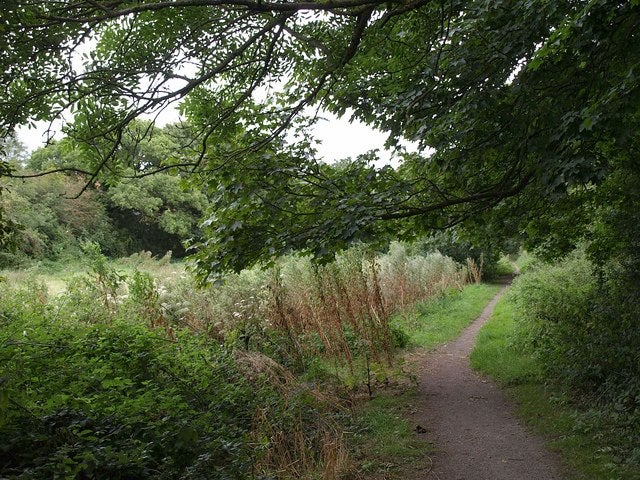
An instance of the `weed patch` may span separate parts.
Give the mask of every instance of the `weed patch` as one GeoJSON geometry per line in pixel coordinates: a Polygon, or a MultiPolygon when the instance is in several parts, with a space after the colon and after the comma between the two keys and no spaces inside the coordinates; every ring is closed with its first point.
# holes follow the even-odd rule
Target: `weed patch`
{"type": "Polygon", "coordinates": [[[360,465],[359,471],[368,478],[382,475],[386,478],[393,478],[397,479],[406,478],[403,473],[406,468],[416,469],[427,468],[429,464],[429,454],[432,450],[432,445],[422,436],[416,432],[415,427],[407,418],[410,414],[411,404],[415,402],[417,395],[416,388],[409,388],[400,392],[389,390],[381,392],[374,398],[365,404],[358,416],[358,421],[355,427],[356,432],[352,438],[357,447],[355,453],[355,459],[360,465]]]}

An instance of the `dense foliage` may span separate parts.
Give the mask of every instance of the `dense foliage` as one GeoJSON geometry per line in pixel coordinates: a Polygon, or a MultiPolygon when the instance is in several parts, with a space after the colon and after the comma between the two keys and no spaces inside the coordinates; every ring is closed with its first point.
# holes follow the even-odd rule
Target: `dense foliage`
{"type": "Polygon", "coordinates": [[[10,183],[2,198],[2,205],[10,219],[22,227],[15,235],[18,244],[12,252],[3,251],[2,266],[17,265],[30,259],[58,258],[65,253],[69,256],[78,255],[80,242],[88,240],[98,242],[107,254],[114,255],[123,253],[118,242],[117,230],[108,214],[104,196],[97,190],[88,191],[82,198],[65,198],[68,193],[83,187],[83,179],[76,176],[55,175],[38,178],[27,181],[10,183]]]}
{"type": "MultiPolygon", "coordinates": [[[[556,264],[534,262],[516,280],[484,333],[480,334],[478,351],[472,355],[472,362],[511,388],[532,423],[541,424],[567,456],[567,460],[586,478],[637,478],[640,467],[640,338],[637,321],[640,312],[637,298],[630,298],[624,270],[604,272],[596,268],[585,254],[584,249],[580,249],[556,264]]],[[[578,472],[575,478],[584,478],[578,472]]]]}
{"type": "MultiPolygon", "coordinates": [[[[600,386],[585,391],[586,384],[574,389],[580,381],[566,372],[559,372],[535,347],[536,343],[542,346],[541,351],[548,351],[551,344],[559,340],[552,327],[549,341],[538,335],[532,343],[527,322],[523,321],[520,308],[515,308],[513,296],[508,293],[498,303],[490,320],[479,333],[477,344],[470,358],[472,366],[495,378],[519,406],[518,412],[530,426],[544,434],[552,448],[560,453],[568,478],[636,480],[640,472],[640,410],[630,405],[627,387],[608,392],[600,386]],[[567,377],[574,388],[568,388],[567,377]],[[618,395],[619,400],[610,400],[618,395]]],[[[523,283],[515,288],[519,295],[523,291],[528,296],[532,283],[523,279],[523,283]]],[[[580,364],[586,355],[574,354],[571,362],[580,364]]],[[[555,269],[548,279],[556,279],[559,273],[555,269]]],[[[563,273],[565,280],[569,269],[580,272],[572,266],[563,273]]],[[[563,288],[563,293],[568,294],[575,288],[563,288]]],[[[557,307],[554,312],[557,320],[559,316],[557,307]]],[[[567,367],[568,361],[562,359],[562,364],[567,367]]],[[[580,365],[578,369],[585,370],[585,365],[580,365]]],[[[565,326],[560,328],[566,330],[572,328],[565,326]]],[[[577,303],[572,297],[571,304],[577,303]]],[[[536,273],[538,279],[543,275],[536,273]]],[[[628,376],[627,381],[634,383],[628,376]]]]}
{"type": "Polygon", "coordinates": [[[63,129],[82,154],[81,162],[69,166],[86,172],[87,181],[174,167],[189,173],[203,183],[213,201],[199,249],[198,264],[203,271],[236,270],[295,249],[326,257],[351,242],[364,240],[386,242],[386,236],[409,236],[462,223],[476,235],[476,244],[491,230],[508,237],[525,232],[531,246],[553,240],[562,245],[586,233],[591,206],[603,204],[600,186],[637,168],[639,87],[638,83],[640,6],[637,1],[419,1],[407,3],[377,0],[318,2],[207,1],[170,3],[147,0],[136,2],[65,0],[50,2],[12,0],[1,13],[6,53],[0,70],[5,91],[0,129],[5,137],[17,126],[33,120],[74,117],[63,129]],[[406,154],[398,169],[371,167],[369,154],[345,168],[323,166],[317,159],[306,128],[314,120],[309,105],[349,114],[388,133],[390,146],[405,138],[421,145],[416,153],[406,154]],[[188,135],[160,142],[152,127],[135,126],[137,116],[157,113],[177,101],[189,123],[188,135]],[[136,145],[151,142],[154,152],[163,152],[162,162],[135,159],[136,145]],[[580,211],[570,226],[556,219],[580,211]]]}
{"type": "MultiPolygon", "coordinates": [[[[208,203],[206,195],[197,188],[188,188],[184,178],[165,171],[135,179],[124,179],[114,184],[95,183],[88,186],[88,176],[83,173],[58,172],[42,176],[36,172],[58,170],[65,167],[82,164],[83,153],[66,138],[28,154],[24,148],[15,148],[6,154],[15,173],[29,178],[7,181],[4,194],[0,200],[5,219],[18,226],[12,230],[13,249],[2,248],[0,266],[22,265],[31,260],[70,258],[77,257],[81,246],[85,241],[97,242],[106,254],[113,257],[128,255],[141,251],[149,251],[158,256],[162,256],[169,252],[175,257],[184,257],[186,240],[197,236],[199,223],[208,203]]],[[[153,138],[136,144],[135,151],[120,153],[135,159],[135,167],[129,171],[129,176],[142,175],[147,169],[159,167],[169,154],[165,144],[184,140],[184,132],[179,127],[170,125],[162,129],[155,129],[153,138]]],[[[135,122],[128,131],[130,136],[150,128],[147,122],[135,122]]]]}
{"type": "Polygon", "coordinates": [[[4,377],[2,419],[0,424],[2,476],[12,478],[213,478],[242,478],[248,476],[254,453],[247,441],[257,400],[268,400],[269,392],[263,388],[257,396],[250,394],[257,388],[245,382],[227,351],[187,333],[179,333],[176,341],[131,320],[113,319],[109,324],[68,322],[56,325],[46,305],[21,293],[16,299],[28,304],[19,309],[3,300],[2,351],[4,377]]]}
{"type": "Polygon", "coordinates": [[[627,290],[624,286],[625,278],[612,275],[598,277],[584,253],[579,251],[557,265],[540,266],[528,272],[516,281],[511,295],[516,305],[528,343],[539,357],[550,375],[586,394],[602,401],[615,402],[632,411],[640,409],[640,333],[637,327],[637,321],[640,311],[637,299],[629,299],[627,290]]]}
{"type": "MultiPolygon", "coordinates": [[[[0,473],[3,478],[231,478],[336,478],[352,469],[343,430],[351,426],[354,405],[365,387],[376,388],[369,369],[383,374],[397,347],[405,342],[408,335],[389,321],[395,311],[463,287],[467,269],[440,255],[408,256],[405,247],[396,243],[389,254],[375,258],[363,248],[346,252],[333,264],[319,268],[306,259],[283,258],[274,271],[253,270],[230,276],[225,284],[197,290],[192,279],[159,269],[156,281],[145,272],[118,269],[102,255],[96,242],[83,245],[93,272],[70,279],[64,293],[50,297],[44,284],[5,285],[0,294],[0,355],[3,367],[0,382],[0,473]],[[351,371],[348,382],[340,383],[338,370],[351,371]]],[[[129,261],[165,269],[157,262],[137,255],[129,261]]]]}
{"type": "MultiPolygon", "coordinates": [[[[229,293],[224,315],[240,319],[227,335],[225,322],[191,323],[213,337],[219,334],[237,346],[271,353],[290,368],[321,352],[348,359],[354,354],[385,355],[396,338],[386,322],[397,297],[384,295],[375,260],[368,249],[335,257],[338,252],[360,242],[382,248],[393,238],[410,238],[449,229],[423,244],[457,256],[460,245],[491,265],[498,251],[512,251],[520,240],[546,260],[560,259],[579,247],[583,250],[557,267],[542,269],[521,280],[517,296],[533,348],[552,375],[583,391],[596,390],[601,398],[625,412],[637,410],[640,244],[640,2],[636,0],[421,0],[406,2],[379,0],[335,0],[328,2],[237,0],[136,1],[86,0],[8,0],[0,13],[1,50],[0,134],[4,154],[12,152],[11,136],[18,126],[39,120],[61,120],[65,138],[28,158],[1,164],[3,204],[0,208],[0,246],[19,245],[27,255],[55,255],[59,245],[89,239],[110,252],[143,248],[182,251],[181,241],[189,238],[199,278],[269,263],[282,271],[256,274],[248,285],[232,276],[239,289],[262,285],[250,303],[229,293]],[[399,166],[374,167],[375,151],[331,166],[318,159],[308,129],[321,109],[348,115],[384,131],[394,149],[407,139],[419,145],[414,153],[402,152],[399,166]],[[187,123],[159,129],[142,115],[156,115],[177,102],[187,123]],[[57,202],[54,193],[70,188],[83,193],[92,215],[83,219],[76,203],[57,202]],[[25,186],[6,185],[5,179],[39,175],[47,170],[72,176],[48,177],[25,186]],[[328,265],[295,260],[283,267],[279,258],[294,251],[311,254],[328,265]],[[266,310],[278,336],[262,327],[266,310]],[[324,326],[332,324],[332,335],[323,335],[324,326]]],[[[427,278],[413,256],[391,277],[400,297],[426,292],[401,286],[407,278],[427,278]]],[[[100,317],[120,308],[111,290],[120,277],[108,275],[101,285],[104,311],[87,310],[100,317]]],[[[96,332],[117,343],[119,337],[107,329],[96,332]]],[[[43,304],[43,319],[57,311],[43,304]]]]}

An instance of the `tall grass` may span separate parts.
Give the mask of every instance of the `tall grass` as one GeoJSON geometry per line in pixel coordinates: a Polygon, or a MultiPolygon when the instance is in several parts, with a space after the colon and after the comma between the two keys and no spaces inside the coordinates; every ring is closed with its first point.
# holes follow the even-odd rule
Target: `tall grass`
{"type": "Polygon", "coordinates": [[[273,278],[268,317],[274,320],[274,326],[289,334],[294,333],[299,338],[311,340],[308,345],[317,347],[315,353],[345,360],[350,366],[355,355],[365,354],[378,361],[391,362],[394,345],[389,321],[393,314],[418,302],[439,295],[452,288],[459,289],[466,283],[468,276],[466,269],[438,253],[427,256],[409,255],[405,246],[395,241],[387,254],[377,256],[363,247],[353,248],[339,255],[333,263],[325,266],[315,266],[306,258],[289,258],[281,264],[273,278]]]}
{"type": "Polygon", "coordinates": [[[388,253],[378,258],[381,289],[383,294],[386,311],[391,313],[406,309],[418,302],[441,295],[451,288],[461,289],[476,271],[471,269],[466,269],[449,258],[436,252],[425,255],[409,255],[406,245],[399,242],[393,242],[390,246],[388,253]]]}
{"type": "MultiPolygon", "coordinates": [[[[181,351],[186,338],[193,338],[195,357],[202,341],[203,357],[192,361],[204,369],[209,364],[236,372],[238,385],[229,383],[230,394],[245,395],[252,388],[261,395],[246,405],[235,397],[233,408],[214,421],[234,423],[235,416],[242,416],[242,429],[236,450],[238,461],[252,461],[252,474],[260,478],[341,478],[349,469],[343,420],[351,413],[336,389],[322,389],[310,373],[315,363],[327,359],[344,370],[365,365],[368,374],[370,363],[391,364],[398,341],[391,318],[399,311],[454,289],[461,289],[474,273],[441,254],[411,255],[405,245],[394,242],[386,254],[377,254],[362,246],[345,251],[328,265],[316,265],[307,258],[292,256],[284,258],[269,270],[252,269],[227,277],[225,283],[200,290],[178,267],[174,272],[167,256],[156,270],[148,253],[112,265],[97,251],[91,252],[92,272],[71,280],[66,291],[52,298],[43,284],[32,284],[28,303],[9,301],[13,294],[0,298],[0,304],[26,322],[37,313],[45,330],[53,326],[52,332],[90,332],[95,328],[121,335],[123,346],[130,334],[145,340],[145,349],[154,351],[156,343],[169,351],[181,351]],[[301,382],[299,373],[307,374],[301,382]]],[[[163,366],[158,374],[169,385],[175,380],[188,396],[191,388],[163,366]]],[[[116,381],[105,366],[106,385],[116,381]]],[[[109,350],[108,363],[121,353],[109,350]]],[[[119,405],[119,394],[113,393],[113,405],[119,405]]],[[[25,394],[24,404],[38,401],[25,394]]],[[[15,430],[19,431],[22,420],[16,416],[15,430]]],[[[77,396],[89,395],[79,385],[77,396]]],[[[220,441],[233,437],[222,431],[220,441]]],[[[139,352],[142,364],[148,352],[139,352]]],[[[223,388],[211,382],[206,388],[223,388]]],[[[11,338],[20,334],[16,326],[11,338]]],[[[149,395],[143,402],[153,401],[149,395]]],[[[52,459],[52,468],[59,465],[52,459]]],[[[59,360],[64,363],[64,351],[59,360]]]]}
{"type": "Polygon", "coordinates": [[[162,300],[166,313],[175,321],[246,349],[263,350],[277,348],[286,358],[285,362],[303,368],[313,357],[322,356],[336,360],[352,367],[355,356],[364,356],[378,362],[391,363],[395,342],[389,321],[394,314],[427,299],[437,297],[452,289],[461,289],[470,279],[475,280],[478,271],[456,263],[448,257],[435,253],[427,255],[410,255],[405,245],[394,241],[387,253],[377,255],[363,246],[350,249],[337,256],[334,262],[326,265],[316,265],[307,257],[289,256],[278,261],[275,267],[267,271],[254,269],[228,276],[224,284],[198,291],[189,279],[169,288],[162,300]],[[269,346],[274,334],[279,344],[269,346]]]}
{"type": "Polygon", "coordinates": [[[7,439],[6,448],[0,449],[0,477],[18,478],[213,478],[338,478],[348,467],[342,420],[349,414],[337,396],[301,381],[289,369],[263,353],[234,347],[232,339],[225,345],[216,337],[179,327],[167,313],[158,284],[145,272],[117,278],[128,287],[117,282],[111,267],[98,260],[93,275],[75,278],[63,294],[51,297],[43,283],[27,283],[20,288],[4,285],[0,292],[0,356],[3,362],[3,377],[0,392],[0,438],[7,439]],[[107,294],[103,287],[113,281],[107,294]]]}
{"type": "Polygon", "coordinates": [[[301,339],[309,340],[305,343],[314,350],[316,354],[324,353],[335,358],[340,358],[351,364],[358,350],[367,350],[378,359],[385,357],[390,358],[391,348],[386,321],[388,317],[380,289],[375,258],[363,249],[353,249],[339,256],[334,263],[324,266],[315,266],[306,258],[290,258],[277,269],[273,277],[269,315],[274,321],[273,325],[284,332],[292,333],[301,339]]]}

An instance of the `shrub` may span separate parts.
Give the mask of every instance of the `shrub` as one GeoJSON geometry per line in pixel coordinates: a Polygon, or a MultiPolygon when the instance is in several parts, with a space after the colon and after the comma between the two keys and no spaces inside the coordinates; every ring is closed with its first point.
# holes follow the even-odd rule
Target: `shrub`
{"type": "MultiPolygon", "coordinates": [[[[128,278],[128,295],[106,303],[99,300],[105,279],[76,278],[65,294],[50,300],[43,285],[31,284],[24,289],[6,288],[0,292],[0,360],[4,363],[0,389],[0,438],[6,439],[0,448],[0,478],[146,478],[185,479],[296,478],[320,472],[328,478],[336,478],[345,465],[346,456],[339,419],[347,413],[334,398],[297,380],[286,368],[261,353],[236,350],[234,343],[223,343],[185,328],[166,329],[165,319],[156,320],[162,313],[159,294],[148,274],[135,273],[128,278]],[[303,459],[292,463],[285,459],[303,459]]],[[[103,267],[98,254],[95,267],[103,267]]],[[[99,270],[103,276],[111,278],[108,271],[99,270]]]]}
{"type": "Polygon", "coordinates": [[[472,260],[474,264],[481,267],[483,277],[491,278],[497,274],[497,267],[500,256],[501,247],[494,243],[498,241],[495,235],[488,234],[483,236],[481,234],[481,240],[466,238],[464,229],[458,229],[454,228],[443,231],[438,231],[427,237],[423,237],[414,244],[412,248],[416,253],[424,255],[430,253],[438,252],[454,260],[459,263],[464,264],[468,259],[472,260]]]}
{"type": "Polygon", "coordinates": [[[136,323],[119,319],[107,324],[59,324],[49,315],[34,311],[16,317],[2,327],[1,338],[5,380],[0,436],[8,440],[0,451],[1,475],[17,478],[203,478],[203,472],[218,472],[219,478],[238,478],[248,475],[252,453],[247,441],[257,397],[238,371],[232,358],[221,348],[183,331],[174,342],[136,323]]]}
{"type": "Polygon", "coordinates": [[[69,198],[72,194],[81,190],[85,185],[85,180],[79,177],[54,174],[48,176],[31,179],[25,182],[13,182],[0,200],[0,203],[6,211],[8,218],[23,227],[17,232],[19,239],[16,251],[11,253],[3,252],[0,256],[0,265],[4,267],[24,266],[34,260],[59,259],[67,255],[77,255],[82,241],[89,240],[101,245],[101,249],[112,256],[123,252],[123,245],[109,216],[102,192],[96,189],[88,189],[81,198],[69,198]]]}
{"type": "Polygon", "coordinates": [[[544,265],[529,270],[515,281],[512,292],[523,326],[527,345],[534,350],[543,363],[548,373],[585,393],[589,393],[603,400],[621,402],[628,408],[640,408],[640,328],[637,323],[639,302],[628,299],[629,291],[625,288],[620,288],[614,269],[597,274],[594,267],[581,250],[556,265],[544,265]]]}
{"type": "MultiPolygon", "coordinates": [[[[394,244],[389,254],[376,256],[364,246],[344,252],[331,264],[316,267],[308,258],[287,257],[270,270],[252,270],[228,276],[225,283],[198,290],[189,278],[167,278],[161,286],[149,273],[120,271],[107,261],[96,243],[86,242],[83,248],[92,272],[72,279],[63,294],[49,299],[45,285],[29,282],[26,288],[0,290],[0,358],[4,365],[0,398],[0,437],[9,439],[0,449],[0,477],[19,478],[328,478],[336,478],[349,468],[342,427],[351,415],[336,395],[320,388],[318,372],[335,362],[335,371],[347,364],[365,365],[370,389],[370,362],[390,360],[393,349],[408,343],[406,332],[388,325],[391,313],[418,300],[461,286],[466,277],[466,269],[438,253],[427,257],[408,254],[404,245],[394,244]],[[294,376],[310,368],[302,381],[294,376]]],[[[149,254],[128,260],[149,267],[149,254]]],[[[355,379],[353,391],[362,385],[355,379]]]]}
{"type": "Polygon", "coordinates": [[[231,347],[265,352],[289,367],[302,371],[317,354],[351,366],[355,356],[366,355],[378,361],[389,361],[393,351],[402,341],[402,335],[390,329],[389,320],[394,313],[425,299],[439,296],[450,289],[460,289],[467,281],[467,268],[438,253],[424,255],[410,254],[407,245],[394,242],[387,254],[376,255],[364,246],[352,248],[342,253],[330,264],[316,265],[307,257],[291,256],[280,259],[273,268],[267,270],[253,269],[226,276],[223,283],[198,289],[191,279],[183,277],[163,290],[159,300],[168,321],[174,325],[189,327],[224,342],[231,347]]]}

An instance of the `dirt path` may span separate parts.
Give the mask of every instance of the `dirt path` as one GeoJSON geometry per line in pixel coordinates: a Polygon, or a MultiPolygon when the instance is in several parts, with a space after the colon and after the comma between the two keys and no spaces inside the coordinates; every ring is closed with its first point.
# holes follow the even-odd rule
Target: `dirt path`
{"type": "Polygon", "coordinates": [[[420,381],[420,399],[412,416],[417,425],[427,428],[427,436],[436,442],[438,450],[433,456],[430,471],[418,474],[412,478],[428,480],[551,480],[562,479],[556,457],[544,448],[542,440],[525,429],[513,414],[513,406],[494,383],[471,370],[467,357],[473,348],[478,331],[491,315],[497,301],[507,287],[505,286],[487,306],[479,317],[456,340],[444,345],[425,358],[420,381]]]}

